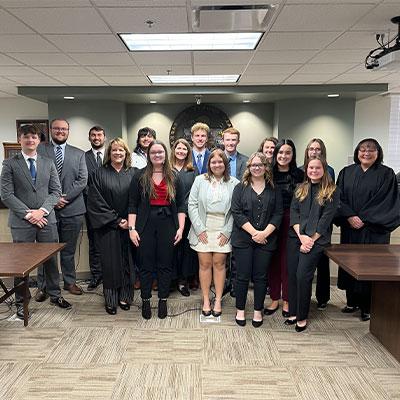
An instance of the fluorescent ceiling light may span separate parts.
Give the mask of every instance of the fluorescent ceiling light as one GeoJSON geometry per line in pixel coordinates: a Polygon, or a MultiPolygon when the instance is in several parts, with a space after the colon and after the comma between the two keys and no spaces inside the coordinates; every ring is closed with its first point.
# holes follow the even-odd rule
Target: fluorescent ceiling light
{"type": "Polygon", "coordinates": [[[332,93],[334,94],[328,94],[327,97],[339,97],[340,95],[336,93],[332,93]]]}
{"type": "Polygon", "coordinates": [[[148,77],[152,83],[158,84],[169,83],[185,83],[189,84],[198,83],[206,83],[204,84],[213,83],[236,83],[238,80],[240,75],[236,74],[237,75],[149,75],[148,77]]]}
{"type": "Polygon", "coordinates": [[[149,103],[151,104],[155,104],[158,102],[155,100],[150,100],[149,103]]]}
{"type": "Polygon", "coordinates": [[[118,34],[130,51],[147,51],[196,50],[254,50],[259,42],[263,34],[262,32],[230,32],[228,33],[223,32],[219,33],[182,33],[160,34],[118,34]]]}
{"type": "Polygon", "coordinates": [[[244,102],[242,103],[250,103],[250,100],[246,99],[242,101],[244,102]]]}
{"type": "Polygon", "coordinates": [[[64,99],[69,100],[73,100],[76,98],[73,96],[64,96],[64,99]]]}

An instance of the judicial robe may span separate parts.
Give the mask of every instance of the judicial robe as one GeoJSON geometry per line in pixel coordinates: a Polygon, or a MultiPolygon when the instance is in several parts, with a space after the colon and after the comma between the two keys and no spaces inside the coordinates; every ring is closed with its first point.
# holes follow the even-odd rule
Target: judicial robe
{"type": "MultiPolygon", "coordinates": [[[[338,177],[337,184],[340,190],[340,205],[335,223],[341,227],[340,243],[357,244],[390,244],[390,233],[400,225],[400,204],[396,179],[394,171],[390,168],[381,164],[376,164],[364,171],[359,164],[354,164],[341,170],[338,177]],[[346,219],[352,216],[357,216],[366,224],[360,229],[353,229],[346,219]]],[[[338,288],[347,289],[349,281],[355,280],[340,267],[338,277],[338,288]]],[[[363,286],[357,282],[357,286],[363,286]]]]}
{"type": "Polygon", "coordinates": [[[134,282],[134,266],[132,254],[133,249],[129,237],[129,231],[121,229],[118,225],[121,219],[128,219],[128,207],[129,189],[132,178],[135,172],[135,168],[122,169],[119,173],[110,165],[105,165],[97,170],[92,177],[88,192],[88,197],[87,212],[93,228],[96,247],[100,253],[102,271],[103,275],[103,287],[109,289],[116,289],[121,287],[123,281],[122,277],[125,276],[124,282],[134,282]]]}

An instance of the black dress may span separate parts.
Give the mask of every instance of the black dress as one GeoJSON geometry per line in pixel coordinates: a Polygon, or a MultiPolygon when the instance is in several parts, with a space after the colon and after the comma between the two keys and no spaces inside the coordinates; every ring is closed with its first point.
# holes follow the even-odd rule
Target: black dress
{"type": "MultiPolygon", "coordinates": [[[[341,227],[340,243],[357,244],[390,244],[390,233],[400,225],[400,204],[396,179],[393,169],[377,163],[364,171],[358,163],[342,169],[339,174],[337,184],[340,190],[340,205],[337,218],[335,223],[341,227]],[[360,229],[353,229],[346,219],[352,216],[357,216],[366,224],[360,229]]],[[[348,290],[347,294],[358,293],[367,300],[370,296],[370,286],[368,282],[357,281],[343,269],[339,268],[338,277],[338,288],[348,290]]],[[[348,298],[348,306],[353,306],[361,304],[349,304],[353,300],[348,298]]]]}
{"type": "MultiPolygon", "coordinates": [[[[122,169],[119,173],[109,164],[98,169],[93,176],[89,187],[87,212],[94,230],[96,245],[100,253],[103,278],[103,289],[120,289],[128,286],[132,288],[134,280],[134,265],[132,255],[132,249],[129,237],[128,230],[121,229],[118,225],[121,219],[127,219],[128,215],[128,204],[130,184],[135,171],[135,168],[122,169]]],[[[119,299],[125,301],[130,299],[119,299]]]]}

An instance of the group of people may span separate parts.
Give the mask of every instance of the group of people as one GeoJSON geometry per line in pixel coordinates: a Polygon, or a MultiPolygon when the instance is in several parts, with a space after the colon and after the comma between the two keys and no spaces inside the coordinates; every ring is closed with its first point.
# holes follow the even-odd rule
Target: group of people
{"type": "MultiPolygon", "coordinates": [[[[328,165],[325,145],[320,138],[312,138],[306,147],[303,166],[297,168],[295,144],[289,139],[266,138],[250,157],[237,152],[241,134],[235,127],[222,131],[224,150],[207,148],[211,128],[200,122],[191,127],[191,146],[186,139],[179,139],[173,144],[170,156],[164,143],[157,140],[155,131],[150,128],[139,129],[136,148],[132,153],[121,138],[112,139],[107,145],[104,128],[95,125],[89,132],[90,150],[85,152],[67,144],[69,123],[58,118],[50,124],[51,143],[41,144],[39,134],[34,126],[24,126],[19,133],[22,153],[4,162],[1,178],[1,199],[10,209],[10,227],[14,241],[61,241],[67,243],[60,260],[65,289],[80,295],[82,291],[76,283],[74,256],[77,238],[83,219],[86,214],[89,243],[89,261],[92,277],[87,290],[92,290],[102,283],[107,314],[116,314],[118,307],[128,311],[132,303],[135,278],[139,277],[143,319],[150,319],[152,315],[151,300],[153,280],[158,279],[158,317],[162,319],[168,316],[167,302],[172,281],[176,281],[181,295],[190,296],[189,281],[198,275],[202,294],[202,313],[205,317],[221,315],[227,269],[231,285],[231,295],[236,298],[236,322],[240,327],[246,324],[246,304],[250,280],[254,285],[254,309],[251,323],[256,328],[262,326],[264,315],[275,314],[282,299],[282,313],[285,325],[294,325],[297,332],[305,331],[307,325],[314,274],[317,268],[316,295],[319,309],[325,309],[329,300],[330,277],[329,262],[323,251],[330,244],[333,222],[341,227],[341,243],[390,243],[390,233],[400,225],[400,204],[395,174],[391,168],[384,166],[382,148],[375,139],[363,139],[354,150],[354,164],[341,169],[336,185],[334,170],[328,165]],[[268,287],[272,303],[263,307],[268,287]],[[213,284],[215,292],[213,302],[209,295],[213,284]]],[[[346,291],[347,304],[342,311],[349,314],[361,308],[361,320],[369,320],[370,284],[356,280],[339,268],[338,286],[346,291]]],[[[56,259],[52,257],[39,272],[36,301],[44,301],[49,295],[51,303],[67,309],[72,306],[61,296],[56,259]]],[[[16,291],[17,315],[23,316],[21,293],[16,291]]]]}

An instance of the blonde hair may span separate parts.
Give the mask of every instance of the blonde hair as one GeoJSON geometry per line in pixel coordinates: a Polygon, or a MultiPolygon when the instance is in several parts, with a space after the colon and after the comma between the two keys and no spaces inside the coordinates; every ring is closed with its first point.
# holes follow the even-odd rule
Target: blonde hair
{"type": "Polygon", "coordinates": [[[125,150],[126,154],[123,167],[125,170],[131,167],[131,154],[129,149],[123,139],[118,137],[111,140],[105,152],[104,160],[103,165],[107,166],[111,165],[111,155],[112,145],[115,144],[122,147],[125,150]]]}
{"type": "Polygon", "coordinates": [[[252,176],[250,171],[250,167],[252,162],[254,158],[258,157],[264,166],[265,167],[264,178],[266,182],[266,184],[273,188],[274,187],[273,180],[272,172],[270,168],[270,165],[266,157],[263,153],[259,152],[254,152],[256,153],[251,154],[246,164],[246,169],[244,173],[242,178],[242,182],[244,186],[248,186],[251,185],[252,180],[252,176]]]}
{"type": "Polygon", "coordinates": [[[175,154],[175,150],[178,144],[182,144],[186,147],[188,152],[186,157],[184,161],[183,170],[189,171],[193,171],[194,170],[192,157],[192,150],[190,145],[188,141],[182,138],[178,138],[174,143],[171,149],[170,159],[170,163],[172,168],[174,167],[177,161],[175,154]]]}
{"type": "Polygon", "coordinates": [[[227,134],[237,135],[239,141],[240,139],[240,132],[235,128],[231,127],[226,129],[222,132],[222,139],[226,133],[227,134]]]}
{"type": "Polygon", "coordinates": [[[304,180],[296,189],[294,194],[297,199],[301,202],[306,198],[309,192],[311,185],[311,181],[307,174],[308,166],[310,162],[315,160],[319,160],[322,164],[324,173],[319,184],[319,189],[316,198],[317,201],[320,206],[324,205],[326,201],[333,201],[333,195],[336,189],[336,186],[327,170],[327,163],[324,157],[317,156],[313,159],[308,160],[304,167],[305,172],[305,176],[304,180]]]}
{"type": "Polygon", "coordinates": [[[210,129],[208,125],[204,123],[200,122],[198,122],[193,125],[191,129],[191,133],[193,136],[193,133],[199,130],[203,130],[207,132],[207,136],[209,135],[210,129]]]}

